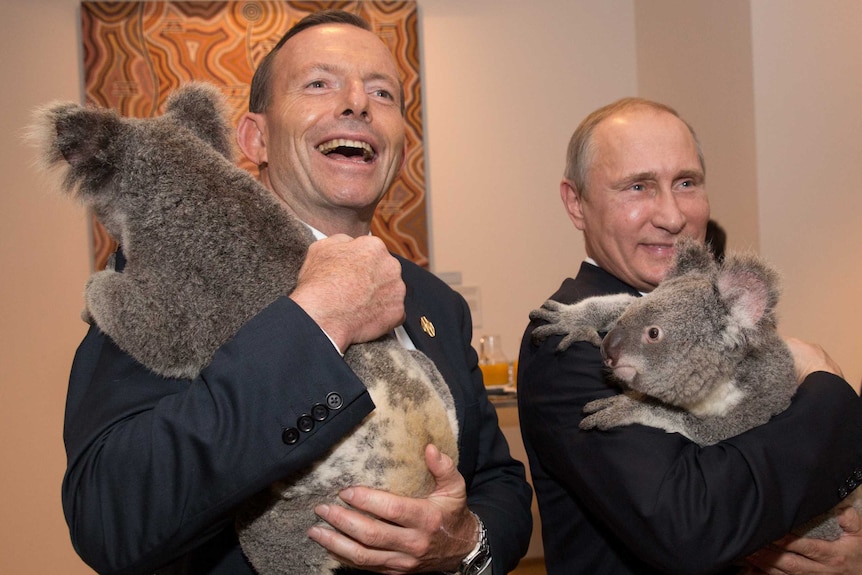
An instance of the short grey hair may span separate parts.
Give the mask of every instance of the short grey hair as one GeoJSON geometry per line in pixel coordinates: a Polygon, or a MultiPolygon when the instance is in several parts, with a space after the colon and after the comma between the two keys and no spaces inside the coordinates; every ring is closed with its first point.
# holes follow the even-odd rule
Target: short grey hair
{"type": "Polygon", "coordinates": [[[586,182],[588,173],[593,161],[595,150],[593,142],[593,134],[596,127],[603,121],[614,115],[627,111],[643,107],[670,114],[679,119],[685,124],[691,134],[696,146],[698,159],[702,170],[706,172],[705,162],[701,145],[693,128],[670,106],[642,98],[628,97],[616,101],[598,109],[587,116],[579,125],[572,136],[568,146],[565,172],[564,177],[571,182],[579,195],[586,191],[586,182]]]}

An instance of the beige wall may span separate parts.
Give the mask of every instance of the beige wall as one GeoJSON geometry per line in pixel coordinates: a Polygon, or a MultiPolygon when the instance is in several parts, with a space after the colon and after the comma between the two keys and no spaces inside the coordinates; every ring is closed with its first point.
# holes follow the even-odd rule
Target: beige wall
{"type": "MultiPolygon", "coordinates": [[[[464,284],[481,289],[482,331],[502,334],[506,353],[514,357],[527,314],[576,269],[584,254],[581,240],[562,212],[557,193],[567,139],[579,120],[595,107],[622,96],[638,94],[668,101],[696,126],[706,149],[714,213],[730,231],[731,247],[757,247],[784,271],[787,287],[781,316],[788,332],[824,343],[856,383],[862,376],[862,356],[855,324],[862,322],[859,302],[860,195],[854,185],[860,179],[860,83],[858,29],[862,9],[857,2],[778,0],[712,2],[708,0],[521,1],[505,0],[420,0],[433,270],[462,273],[464,284]]],[[[7,82],[0,94],[0,150],[4,189],[0,203],[0,265],[3,289],[0,370],[0,452],[5,467],[0,477],[0,572],[90,574],[71,549],[60,507],[59,489],[65,462],[61,436],[66,379],[74,350],[85,330],[78,317],[82,287],[89,272],[86,223],[79,208],[48,191],[30,167],[32,155],[17,139],[33,106],[54,99],[80,99],[78,0],[5,0],[0,6],[0,71],[7,82]]]]}
{"type": "Polygon", "coordinates": [[[758,205],[754,123],[754,103],[749,0],[725,0],[721,2],[692,2],[688,0],[643,0],[636,2],[638,95],[670,104],[694,126],[703,147],[707,168],[707,188],[709,192],[712,216],[727,230],[730,248],[758,248],[758,205]]]}
{"type": "Polygon", "coordinates": [[[72,203],[47,192],[30,167],[33,155],[19,144],[19,136],[33,106],[54,99],[80,99],[79,49],[77,3],[73,0],[48,0],[36,3],[25,0],[7,0],[0,4],[0,77],[5,78],[0,93],[0,167],[3,191],[0,195],[0,262],[2,289],[0,316],[0,456],[3,468],[0,483],[0,572],[30,574],[62,572],[71,575],[90,573],[72,551],[60,504],[60,483],[65,465],[62,430],[66,382],[73,353],[85,330],[78,316],[83,283],[88,275],[87,233],[83,215],[72,203]]]}
{"type": "Polygon", "coordinates": [[[556,0],[525,2],[490,0],[422,0],[423,60],[433,269],[439,272],[461,271],[464,286],[478,287],[481,295],[481,326],[476,328],[474,343],[482,332],[501,334],[505,353],[515,359],[529,311],[538,306],[557,288],[565,275],[575,272],[585,256],[582,239],[564,213],[558,192],[565,161],[565,150],[573,129],[587,112],[614,99],[636,93],[636,81],[633,6],[631,0],[560,2],[556,0]]]}
{"type": "Polygon", "coordinates": [[[859,58],[862,46],[858,31],[862,25],[862,4],[855,0],[795,1],[790,10],[782,0],[758,0],[752,3],[752,25],[761,253],[773,261],[784,274],[785,291],[780,310],[785,332],[820,342],[841,365],[848,379],[858,386],[862,377],[862,230],[862,191],[862,69],[859,58]]]}

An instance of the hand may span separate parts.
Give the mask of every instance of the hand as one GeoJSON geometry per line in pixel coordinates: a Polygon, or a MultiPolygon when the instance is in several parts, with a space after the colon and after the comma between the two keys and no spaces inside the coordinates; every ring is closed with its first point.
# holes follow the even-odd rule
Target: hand
{"type": "Polygon", "coordinates": [[[857,575],[862,573],[862,519],[857,511],[852,507],[847,507],[839,517],[839,523],[845,533],[837,540],[833,542],[807,538],[800,538],[790,535],[750,556],[747,561],[751,567],[747,573],[760,573],[770,575],[813,575],[822,574],[845,575],[857,575]]]}
{"type": "Polygon", "coordinates": [[[340,561],[354,567],[392,575],[432,571],[452,571],[457,569],[460,562],[477,544],[478,524],[466,505],[466,486],[453,461],[434,446],[428,445],[425,452],[426,464],[436,480],[435,490],[425,499],[414,499],[364,487],[353,487],[343,490],[339,497],[356,509],[325,505],[315,508],[316,513],[334,528],[313,527],[309,532],[310,538],[322,545],[340,561]]]}
{"type": "Polygon", "coordinates": [[[404,301],[406,288],[402,280],[400,263],[390,254],[382,241],[374,236],[361,236],[354,239],[341,233],[310,244],[307,257],[298,275],[297,285],[290,296],[329,336],[343,353],[351,344],[371,341],[389,332],[405,320],[404,301]]]}
{"type": "Polygon", "coordinates": [[[843,378],[843,373],[838,365],[825,351],[820,345],[805,342],[796,338],[789,337],[784,339],[793,356],[798,383],[802,382],[806,376],[816,371],[825,371],[839,376],[843,378]]]}

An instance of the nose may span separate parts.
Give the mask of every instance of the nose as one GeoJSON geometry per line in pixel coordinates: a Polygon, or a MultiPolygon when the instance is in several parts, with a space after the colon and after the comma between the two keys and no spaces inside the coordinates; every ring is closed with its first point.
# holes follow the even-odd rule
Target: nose
{"type": "Polygon", "coordinates": [[[343,107],[341,113],[341,117],[353,117],[370,123],[371,119],[369,104],[370,100],[368,94],[366,93],[364,83],[360,81],[348,81],[343,89],[343,107]]]}
{"type": "Polygon", "coordinates": [[[622,340],[622,334],[613,328],[603,339],[601,347],[601,352],[604,359],[604,362],[607,367],[614,367],[618,361],[619,351],[619,347],[622,340]]]}
{"type": "Polygon", "coordinates": [[[674,235],[680,233],[686,225],[687,219],[685,214],[680,208],[677,197],[671,189],[662,189],[657,195],[655,199],[656,203],[652,221],[654,226],[665,230],[674,235]]]}

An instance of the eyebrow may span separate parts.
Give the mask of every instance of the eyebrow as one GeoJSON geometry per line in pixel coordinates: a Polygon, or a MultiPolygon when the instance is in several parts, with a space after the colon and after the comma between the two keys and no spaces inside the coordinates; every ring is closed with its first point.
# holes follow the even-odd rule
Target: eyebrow
{"type": "Polygon", "coordinates": [[[688,178],[700,181],[704,180],[704,175],[703,171],[699,170],[683,170],[677,175],[675,179],[686,179],[688,178]]]}
{"type": "MultiPolygon", "coordinates": [[[[619,180],[621,184],[627,185],[631,183],[644,180],[649,181],[654,181],[658,179],[658,174],[654,171],[646,171],[627,175],[619,180]]],[[[704,175],[702,171],[698,170],[682,170],[674,176],[674,180],[685,179],[693,179],[697,181],[704,181],[704,175]]]]}
{"type": "MultiPolygon", "coordinates": [[[[317,63],[309,67],[309,72],[323,72],[333,74],[338,74],[342,72],[342,69],[337,64],[321,63],[317,63]]],[[[380,72],[374,72],[362,78],[366,81],[371,80],[381,80],[392,83],[395,87],[400,86],[400,83],[398,79],[386,73],[380,72]]]]}

